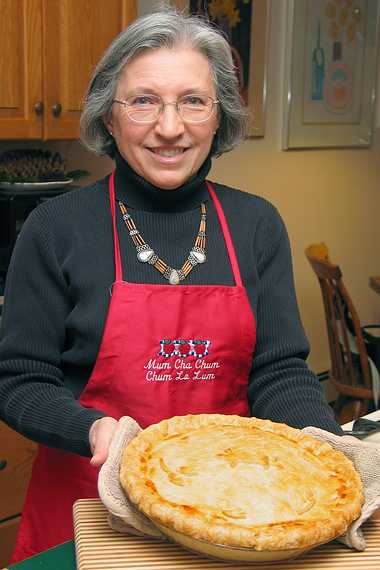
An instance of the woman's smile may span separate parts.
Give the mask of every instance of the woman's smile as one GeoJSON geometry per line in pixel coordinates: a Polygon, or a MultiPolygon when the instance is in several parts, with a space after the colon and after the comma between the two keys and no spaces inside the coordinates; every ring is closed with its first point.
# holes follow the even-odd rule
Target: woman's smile
{"type": "Polygon", "coordinates": [[[154,155],[157,160],[162,160],[166,163],[176,163],[184,158],[184,155],[188,148],[180,147],[155,147],[149,148],[148,146],[148,150],[154,155]]]}

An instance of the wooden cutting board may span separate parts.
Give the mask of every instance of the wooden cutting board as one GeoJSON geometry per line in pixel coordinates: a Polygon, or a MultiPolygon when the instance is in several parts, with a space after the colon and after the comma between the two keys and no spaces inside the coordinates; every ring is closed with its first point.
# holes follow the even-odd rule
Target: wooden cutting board
{"type": "MultiPolygon", "coordinates": [[[[246,570],[250,565],[233,562],[221,562],[205,558],[187,551],[181,547],[174,544],[151,539],[139,538],[121,534],[111,529],[107,522],[107,512],[99,499],[84,499],[76,502],[73,509],[74,517],[75,545],[78,570],[199,570],[203,569],[238,570],[246,570]]],[[[280,570],[380,570],[380,519],[375,519],[365,523],[364,532],[368,548],[363,552],[352,551],[343,545],[333,542],[315,549],[293,561],[285,561],[275,564],[262,563],[257,565],[258,570],[272,570],[276,567],[280,570]]]]}

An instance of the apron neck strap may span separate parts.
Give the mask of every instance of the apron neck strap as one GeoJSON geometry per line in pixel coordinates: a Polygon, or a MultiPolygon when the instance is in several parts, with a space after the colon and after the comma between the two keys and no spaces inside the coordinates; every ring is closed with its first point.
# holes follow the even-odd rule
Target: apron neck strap
{"type": "Polygon", "coordinates": [[[122,271],[120,251],[119,242],[116,224],[116,215],[115,196],[114,179],[115,175],[115,171],[113,171],[110,177],[109,182],[109,190],[110,206],[113,226],[114,242],[114,248],[115,270],[115,281],[122,281],[122,271]]]}
{"type": "Polygon", "coordinates": [[[234,278],[236,285],[240,287],[242,286],[242,281],[238,263],[237,260],[235,251],[231,237],[228,225],[222,207],[213,187],[213,186],[210,182],[206,180],[207,188],[214,203],[217,213],[222,230],[231,264],[234,278]]]}

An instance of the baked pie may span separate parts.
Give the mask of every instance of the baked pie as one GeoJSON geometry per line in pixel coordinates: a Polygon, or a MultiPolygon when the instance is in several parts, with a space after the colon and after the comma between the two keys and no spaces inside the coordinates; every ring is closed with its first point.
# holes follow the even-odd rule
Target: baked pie
{"type": "Polygon", "coordinates": [[[350,523],[360,515],[363,501],[361,480],[350,461],[340,452],[336,451],[329,445],[286,425],[260,419],[218,414],[202,414],[174,417],[153,425],[140,432],[124,450],[120,471],[121,485],[134,505],[147,516],[168,536],[195,550],[224,558],[230,558],[233,551],[239,549],[260,552],[264,555],[260,560],[287,558],[331,540],[344,533],[350,523]],[[264,558],[269,553],[277,552],[277,556],[264,558]]]}

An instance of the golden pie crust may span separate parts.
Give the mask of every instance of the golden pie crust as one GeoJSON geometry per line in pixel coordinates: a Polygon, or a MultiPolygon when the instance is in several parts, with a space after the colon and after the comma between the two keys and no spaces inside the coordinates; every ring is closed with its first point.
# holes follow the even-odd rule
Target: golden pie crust
{"type": "Polygon", "coordinates": [[[360,515],[363,498],[361,481],[351,462],[342,454],[329,445],[286,425],[260,419],[214,414],[174,416],[144,430],[124,449],[119,477],[123,488],[138,509],[159,525],[197,539],[220,545],[270,551],[313,547],[331,540],[345,532],[349,524],[360,515]]]}

